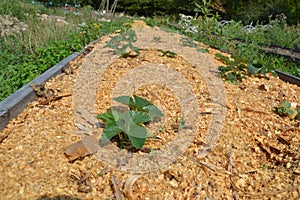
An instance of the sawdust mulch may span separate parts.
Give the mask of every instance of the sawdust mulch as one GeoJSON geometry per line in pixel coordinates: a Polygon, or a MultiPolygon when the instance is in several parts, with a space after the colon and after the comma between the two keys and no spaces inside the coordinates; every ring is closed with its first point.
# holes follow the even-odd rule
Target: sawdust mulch
{"type": "MultiPolygon", "coordinates": [[[[74,94],[52,102],[48,105],[41,105],[36,101],[29,104],[27,108],[2,131],[1,135],[10,134],[0,145],[0,199],[115,199],[118,192],[126,199],[288,199],[300,199],[300,122],[280,117],[271,110],[284,99],[300,104],[300,88],[282,81],[270,75],[269,79],[249,77],[237,85],[225,83],[226,101],[223,105],[227,110],[223,128],[215,146],[204,156],[199,156],[206,141],[205,137],[213,117],[211,98],[207,82],[201,73],[195,69],[193,62],[198,62],[213,70],[221,64],[214,57],[217,51],[202,45],[198,47],[209,49],[209,53],[201,53],[201,60],[193,60],[194,54],[187,54],[195,51],[191,48],[186,52],[174,48],[175,39],[179,35],[147,27],[142,22],[137,21],[133,25],[138,37],[137,46],[146,46],[137,57],[122,58],[105,56],[104,43],[108,38],[102,38],[88,56],[82,57],[70,63],[70,67],[62,74],[47,82],[45,86],[60,95],[74,94]],[[76,106],[84,105],[95,114],[104,112],[111,106],[112,90],[123,75],[141,65],[146,66],[151,64],[164,65],[178,72],[189,82],[199,107],[199,111],[204,114],[199,116],[197,133],[186,150],[170,163],[162,168],[153,172],[135,174],[117,169],[102,161],[95,155],[87,156],[70,163],[64,153],[66,147],[82,138],[78,131],[78,125],[74,119],[76,106]],[[78,98],[79,93],[73,89],[79,88],[79,81],[85,89],[94,82],[94,77],[86,77],[85,83],[78,75],[82,69],[93,71],[100,64],[107,65],[100,74],[95,73],[95,77],[101,76],[96,91],[86,91],[86,98],[78,98]],[[143,44],[147,39],[155,37],[161,41],[162,49],[181,53],[173,57],[163,56],[151,43],[143,44]]],[[[150,100],[165,112],[163,131],[156,133],[166,142],[170,141],[178,135],[178,131],[174,126],[182,116],[183,111],[174,91],[162,84],[149,84],[134,89],[136,94],[150,100]]],[[[159,149],[165,145],[160,141],[147,141],[146,146],[159,149]]],[[[98,128],[92,134],[99,135],[102,129],[98,128]]]]}

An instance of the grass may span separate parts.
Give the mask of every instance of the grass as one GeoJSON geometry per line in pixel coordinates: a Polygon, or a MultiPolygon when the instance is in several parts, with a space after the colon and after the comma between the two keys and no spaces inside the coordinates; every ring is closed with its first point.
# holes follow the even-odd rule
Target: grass
{"type": "Polygon", "coordinates": [[[41,5],[35,5],[18,1],[4,0],[0,2],[0,14],[5,20],[0,20],[0,27],[1,31],[0,44],[0,101],[7,97],[24,85],[72,53],[80,51],[88,44],[94,40],[106,34],[111,33],[119,29],[126,29],[126,23],[130,20],[123,18],[116,18],[110,22],[104,21],[99,21],[100,17],[88,7],[75,11],[70,11],[65,13],[59,8],[54,8],[48,9],[41,5]],[[56,17],[47,18],[50,15],[56,17]]]}

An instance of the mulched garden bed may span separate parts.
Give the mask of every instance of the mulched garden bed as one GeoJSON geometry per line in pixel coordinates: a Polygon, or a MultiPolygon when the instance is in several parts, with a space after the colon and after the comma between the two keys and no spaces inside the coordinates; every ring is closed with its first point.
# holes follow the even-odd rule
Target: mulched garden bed
{"type": "MultiPolygon", "coordinates": [[[[209,70],[214,71],[221,63],[213,56],[219,52],[198,43],[199,48],[208,49],[209,53],[197,53],[194,47],[179,47],[175,45],[182,39],[180,35],[149,27],[137,20],[132,26],[137,36],[136,46],[142,49],[138,55],[124,58],[111,54],[110,50],[103,47],[110,37],[104,37],[95,45],[90,53],[70,63],[70,67],[64,72],[46,83],[45,87],[56,95],[62,95],[66,97],[45,104],[40,101],[33,102],[16,118],[12,120],[0,135],[9,135],[0,145],[0,199],[121,199],[162,199],[300,199],[300,121],[278,116],[272,110],[281,102],[287,99],[291,102],[300,103],[300,87],[286,83],[271,75],[266,78],[248,77],[239,84],[221,83],[224,88],[223,104],[211,101],[220,98],[212,93],[218,91],[220,78],[209,70]],[[183,150],[174,151],[177,159],[163,160],[159,163],[164,165],[143,170],[149,163],[142,162],[143,157],[150,152],[135,152],[134,156],[141,159],[140,163],[128,161],[126,166],[119,166],[117,161],[112,159],[112,163],[105,162],[114,155],[107,152],[103,161],[99,151],[70,162],[65,153],[66,148],[88,134],[99,139],[102,129],[86,123],[87,117],[80,118],[77,109],[82,106],[94,116],[104,112],[112,105],[112,99],[115,95],[132,93],[154,102],[164,113],[164,119],[150,129],[161,139],[147,141],[145,147],[161,150],[174,139],[186,138],[189,144],[183,143],[183,150]],[[200,113],[198,118],[190,119],[193,137],[180,132],[176,126],[179,119],[196,109],[200,113]],[[160,69],[168,69],[151,78],[161,82],[139,85],[139,75],[147,77],[148,71],[138,71],[140,67],[160,69]],[[190,88],[198,108],[191,104],[182,108],[180,97],[190,88]],[[223,123],[220,127],[214,120],[218,113],[224,114],[224,119],[219,120],[223,123]],[[174,57],[156,49],[178,53],[174,57]],[[162,82],[168,77],[175,82],[162,82]],[[215,130],[220,132],[208,137],[215,130]],[[117,86],[121,82],[128,85],[117,86]],[[209,78],[216,82],[208,83],[209,78]],[[178,77],[186,82],[177,81],[178,77]],[[158,131],[157,126],[160,126],[162,131],[158,131]]],[[[128,155],[125,149],[122,153],[128,155]]],[[[77,152],[79,157],[82,152],[77,152]]]]}

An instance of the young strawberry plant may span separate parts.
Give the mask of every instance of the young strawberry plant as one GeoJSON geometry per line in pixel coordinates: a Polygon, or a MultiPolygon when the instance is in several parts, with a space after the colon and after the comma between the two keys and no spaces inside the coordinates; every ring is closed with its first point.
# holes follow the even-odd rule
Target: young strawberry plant
{"type": "Polygon", "coordinates": [[[265,76],[269,71],[264,65],[259,62],[255,60],[251,62],[250,63],[248,59],[235,56],[232,56],[232,59],[229,58],[221,54],[216,54],[216,58],[226,65],[225,66],[221,66],[218,68],[221,74],[222,78],[231,83],[237,83],[239,82],[246,77],[245,75],[251,76],[252,75],[257,75],[255,76],[261,75],[265,76]]]}
{"type": "Polygon", "coordinates": [[[295,103],[290,103],[287,99],[285,102],[280,104],[272,110],[281,117],[285,117],[287,116],[291,119],[299,119],[300,121],[300,108],[297,108],[295,103]]]}
{"type": "Polygon", "coordinates": [[[107,41],[105,47],[109,47],[115,50],[115,54],[120,55],[124,58],[129,57],[134,57],[140,54],[140,52],[139,48],[134,46],[133,44],[136,40],[136,35],[134,30],[127,30],[122,33],[118,35],[111,38],[111,40],[107,41]],[[134,54],[131,53],[133,52],[134,54]]]}
{"type": "Polygon", "coordinates": [[[105,122],[105,127],[102,133],[101,141],[103,142],[111,140],[114,138],[117,139],[120,148],[124,148],[131,149],[131,148],[140,149],[144,145],[147,138],[153,136],[148,133],[144,125],[152,121],[157,118],[164,116],[162,112],[154,105],[150,102],[138,96],[134,95],[133,97],[127,96],[121,96],[113,99],[120,103],[129,107],[129,110],[125,112],[121,112],[117,110],[111,108],[107,113],[100,114],[96,117],[105,122]]]}

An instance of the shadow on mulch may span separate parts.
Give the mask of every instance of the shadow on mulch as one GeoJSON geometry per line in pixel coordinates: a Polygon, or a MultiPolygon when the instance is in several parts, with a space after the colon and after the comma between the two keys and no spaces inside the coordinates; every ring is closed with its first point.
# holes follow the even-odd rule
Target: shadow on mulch
{"type": "Polygon", "coordinates": [[[45,195],[35,200],[82,200],[79,198],[73,197],[66,195],[62,195],[51,197],[50,197],[46,195],[45,195]]]}

